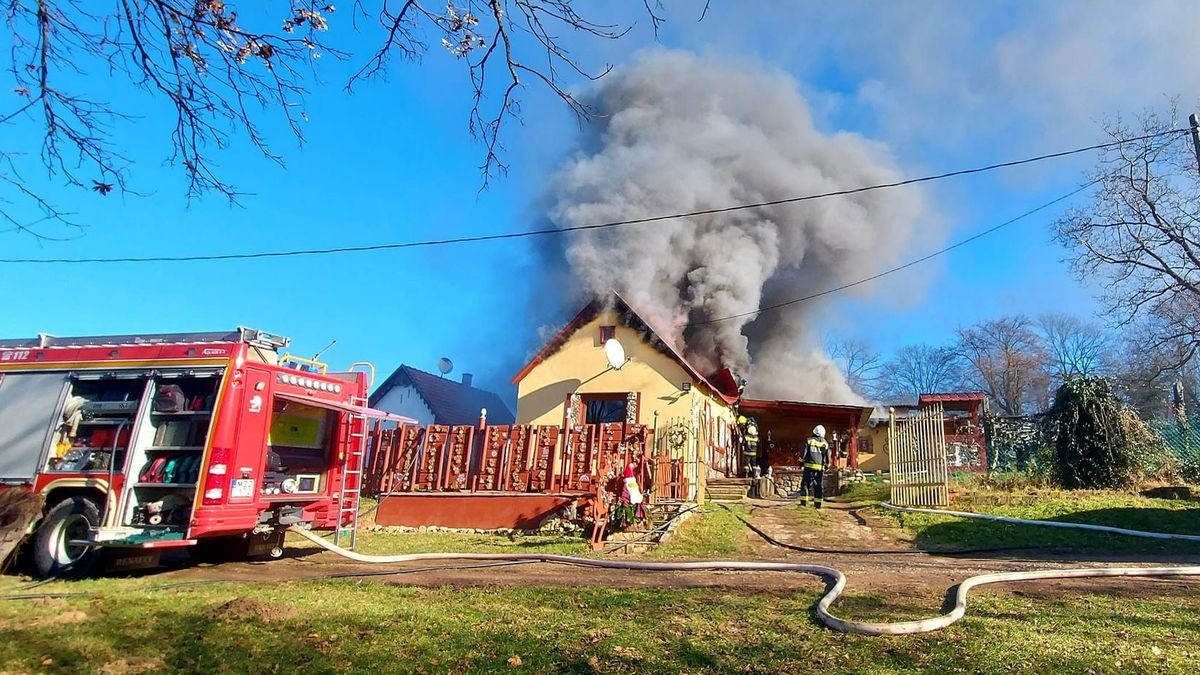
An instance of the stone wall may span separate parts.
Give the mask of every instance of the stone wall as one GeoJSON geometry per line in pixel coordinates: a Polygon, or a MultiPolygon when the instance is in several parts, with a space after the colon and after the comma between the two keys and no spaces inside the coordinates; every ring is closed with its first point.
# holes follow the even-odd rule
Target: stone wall
{"type": "MultiPolygon", "coordinates": [[[[791,471],[785,470],[774,472],[771,481],[773,483],[775,495],[779,497],[798,497],[802,486],[802,471],[791,471]]],[[[837,495],[840,491],[838,471],[826,471],[824,475],[824,496],[828,497],[837,495]]]]}

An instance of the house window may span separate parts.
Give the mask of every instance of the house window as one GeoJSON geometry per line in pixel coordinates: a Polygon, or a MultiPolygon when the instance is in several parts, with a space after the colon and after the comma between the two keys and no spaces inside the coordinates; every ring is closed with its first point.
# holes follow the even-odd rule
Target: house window
{"type": "Polygon", "coordinates": [[[616,326],[609,325],[609,326],[600,326],[600,344],[603,345],[609,340],[615,338],[616,326]]]}
{"type": "Polygon", "coordinates": [[[606,395],[584,396],[582,401],[584,408],[584,424],[623,423],[627,421],[628,394],[607,394],[606,395]]]}
{"type": "Polygon", "coordinates": [[[869,437],[861,436],[857,439],[859,453],[864,454],[873,454],[874,452],[872,444],[872,440],[869,437]]]}

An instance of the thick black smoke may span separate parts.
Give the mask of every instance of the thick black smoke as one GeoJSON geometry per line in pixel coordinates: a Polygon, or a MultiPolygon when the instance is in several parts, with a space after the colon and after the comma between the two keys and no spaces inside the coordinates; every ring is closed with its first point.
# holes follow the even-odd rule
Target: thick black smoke
{"type": "MultiPolygon", "coordinates": [[[[860,401],[818,345],[824,321],[822,304],[806,303],[775,312],[698,326],[697,322],[751,312],[774,300],[799,297],[866,276],[894,263],[904,252],[924,204],[919,191],[883,190],[804,203],[576,233],[567,238],[564,255],[581,294],[602,296],[612,290],[620,292],[696,365],[711,372],[724,365],[748,377],[753,395],[827,402],[860,401]]],[[[550,180],[550,218],[560,226],[580,225],[777,199],[896,180],[901,177],[885,147],[853,134],[823,134],[815,128],[808,106],[790,76],[757,68],[738,67],[682,52],[656,51],[639,55],[630,66],[605,78],[590,101],[604,115],[574,154],[550,180]]]]}

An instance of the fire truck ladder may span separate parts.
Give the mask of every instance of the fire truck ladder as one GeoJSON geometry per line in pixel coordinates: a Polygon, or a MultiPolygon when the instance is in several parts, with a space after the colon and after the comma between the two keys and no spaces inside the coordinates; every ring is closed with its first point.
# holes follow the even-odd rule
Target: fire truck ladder
{"type": "MultiPolygon", "coordinates": [[[[339,515],[335,538],[335,544],[351,550],[355,549],[364,464],[367,445],[367,435],[368,425],[366,416],[362,414],[350,413],[343,445],[346,450],[342,468],[341,487],[338,502],[339,515]]],[[[368,399],[356,396],[351,399],[352,405],[366,407],[368,399]]]]}

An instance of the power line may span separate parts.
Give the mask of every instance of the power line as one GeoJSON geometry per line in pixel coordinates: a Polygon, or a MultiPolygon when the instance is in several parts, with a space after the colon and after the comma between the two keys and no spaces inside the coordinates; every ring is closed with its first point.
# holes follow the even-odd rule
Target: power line
{"type": "Polygon", "coordinates": [[[553,235],[573,232],[595,230],[675,219],[718,214],[764,207],[796,203],[916,184],[1022,165],[1106,148],[1167,135],[1189,133],[1191,128],[1181,128],[1017,160],[892,182],[787,198],[679,213],[608,222],[597,224],[428,240],[299,250],[203,255],[94,258],[30,258],[0,259],[0,264],[53,264],[189,262],[274,258],[418,248],[553,235]]]}
{"type": "Polygon", "coordinates": [[[1067,199],[1083,191],[1104,180],[1108,176],[1103,176],[1072,191],[1031,209],[1004,222],[924,256],[865,278],[802,297],[762,307],[755,310],[701,321],[689,322],[688,327],[705,325],[758,315],[762,313],[805,302],[861,285],[917,265],[944,254],[995,232],[1067,199]]]}

